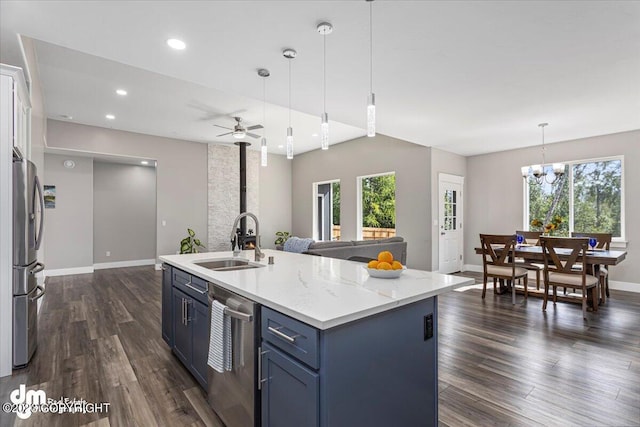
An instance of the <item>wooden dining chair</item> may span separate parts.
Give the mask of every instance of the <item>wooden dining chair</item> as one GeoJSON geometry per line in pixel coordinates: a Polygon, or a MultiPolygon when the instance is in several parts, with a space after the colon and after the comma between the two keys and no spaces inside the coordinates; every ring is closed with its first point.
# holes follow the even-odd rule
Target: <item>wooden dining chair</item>
{"type": "Polygon", "coordinates": [[[496,289],[496,284],[497,280],[503,281],[506,280],[510,281],[512,289],[512,303],[515,304],[516,297],[515,281],[522,279],[524,284],[524,294],[527,299],[528,293],[527,282],[528,278],[526,269],[516,265],[513,254],[514,248],[516,244],[516,235],[494,235],[480,234],[483,257],[483,287],[482,298],[485,299],[488,277],[493,278],[494,296],[496,289]]]}
{"type": "MultiPolygon", "coordinates": [[[[529,262],[524,259],[516,259],[518,266],[522,267],[528,270],[531,275],[532,273],[535,277],[536,289],[539,290],[541,282],[541,274],[544,268],[544,265],[537,263],[533,263],[529,262]]],[[[516,235],[523,235],[525,244],[539,246],[539,239],[543,232],[537,231],[516,231],[516,235]]]]}
{"type": "Polygon", "coordinates": [[[593,300],[593,312],[597,311],[598,303],[598,278],[588,274],[585,254],[588,244],[588,238],[572,238],[546,237],[542,236],[540,240],[544,256],[544,283],[545,287],[542,311],[546,310],[549,288],[553,287],[553,304],[557,303],[557,286],[579,289],[582,294],[582,306],[583,318],[586,318],[588,292],[590,292],[593,300]],[[571,252],[562,254],[567,257],[564,261],[560,259],[557,249],[567,249],[571,252]],[[582,265],[579,269],[574,268],[574,265],[582,265]]]}
{"type": "MultiPolygon", "coordinates": [[[[572,237],[588,238],[592,237],[597,239],[596,249],[605,250],[609,251],[612,239],[612,233],[599,233],[577,232],[571,232],[572,237]]],[[[600,265],[598,271],[598,275],[600,287],[600,298],[604,304],[609,296],[609,280],[608,276],[609,270],[604,265],[600,265]]],[[[590,274],[594,274],[592,270],[590,274]]]]}

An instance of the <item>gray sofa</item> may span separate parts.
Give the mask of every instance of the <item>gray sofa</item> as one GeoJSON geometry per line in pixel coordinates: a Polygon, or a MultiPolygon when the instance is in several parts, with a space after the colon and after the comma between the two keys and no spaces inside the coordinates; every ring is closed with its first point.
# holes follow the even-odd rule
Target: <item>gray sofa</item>
{"type": "Polygon", "coordinates": [[[399,261],[404,265],[406,264],[407,248],[407,244],[402,237],[393,237],[388,239],[353,241],[343,241],[315,242],[311,244],[305,254],[323,256],[342,259],[347,259],[357,257],[357,260],[364,261],[365,258],[376,259],[379,252],[384,251],[390,251],[393,255],[395,260],[399,261]]]}

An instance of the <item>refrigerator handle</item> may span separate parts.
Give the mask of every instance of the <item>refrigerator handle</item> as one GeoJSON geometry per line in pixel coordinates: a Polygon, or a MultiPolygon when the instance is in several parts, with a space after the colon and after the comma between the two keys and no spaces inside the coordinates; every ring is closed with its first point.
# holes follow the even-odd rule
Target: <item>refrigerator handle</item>
{"type": "MultiPolygon", "coordinates": [[[[35,183],[37,190],[39,198],[40,209],[40,213],[39,230],[36,236],[35,245],[35,250],[39,249],[41,244],[44,221],[44,199],[41,185],[38,177],[36,174],[35,179],[35,183]]],[[[34,202],[35,205],[35,199],[34,202]]],[[[35,198],[35,193],[34,196],[35,198]]]]}
{"type": "Polygon", "coordinates": [[[30,275],[34,275],[44,270],[45,269],[45,265],[39,262],[37,262],[34,267],[34,268],[29,271],[30,275]]]}
{"type": "Polygon", "coordinates": [[[38,285],[36,289],[40,291],[41,292],[34,297],[30,298],[30,299],[32,302],[37,300],[44,296],[45,292],[46,292],[44,288],[42,286],[38,285]]]}

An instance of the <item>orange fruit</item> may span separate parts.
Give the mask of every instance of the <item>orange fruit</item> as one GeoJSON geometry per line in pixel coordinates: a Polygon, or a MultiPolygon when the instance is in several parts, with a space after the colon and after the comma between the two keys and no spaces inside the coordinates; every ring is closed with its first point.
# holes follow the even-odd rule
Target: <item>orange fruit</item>
{"type": "Polygon", "coordinates": [[[368,268],[370,268],[374,269],[378,267],[378,263],[380,263],[376,260],[371,260],[367,265],[368,268]]]}
{"type": "Polygon", "coordinates": [[[403,265],[398,261],[393,261],[392,265],[391,265],[393,270],[399,270],[403,269],[403,265]]]}
{"type": "Polygon", "coordinates": [[[378,263],[377,269],[384,270],[391,270],[392,268],[391,264],[387,262],[383,261],[378,263]]]}
{"type": "Polygon", "coordinates": [[[382,262],[386,262],[390,264],[393,262],[393,256],[391,252],[387,251],[380,251],[378,255],[378,261],[382,262]]]}

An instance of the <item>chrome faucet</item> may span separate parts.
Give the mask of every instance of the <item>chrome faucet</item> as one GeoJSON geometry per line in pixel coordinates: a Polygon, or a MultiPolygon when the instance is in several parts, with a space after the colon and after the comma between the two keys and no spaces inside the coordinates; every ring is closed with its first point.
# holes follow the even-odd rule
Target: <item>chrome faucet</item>
{"type": "Polygon", "coordinates": [[[239,241],[237,247],[235,243],[236,231],[239,221],[244,217],[250,216],[254,220],[256,231],[255,255],[254,260],[259,262],[265,255],[261,252],[259,244],[260,235],[259,230],[259,222],[257,217],[252,213],[248,212],[244,212],[239,215],[235,219],[231,230],[230,239],[234,256],[237,256],[240,252],[239,241]]]}

